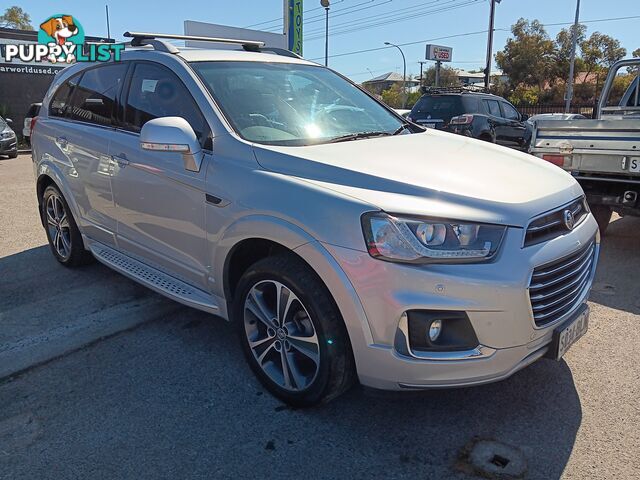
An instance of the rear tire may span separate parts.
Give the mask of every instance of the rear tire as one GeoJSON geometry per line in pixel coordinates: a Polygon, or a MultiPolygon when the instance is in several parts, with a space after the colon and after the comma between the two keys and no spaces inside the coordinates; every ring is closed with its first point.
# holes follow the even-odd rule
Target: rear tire
{"type": "Polygon", "coordinates": [[[349,338],[340,313],[328,290],[319,277],[303,261],[292,254],[286,253],[263,259],[251,266],[240,279],[232,307],[233,315],[245,356],[251,368],[262,384],[275,396],[289,404],[298,407],[306,407],[326,402],[342,394],[353,384],[355,377],[355,367],[349,338]]]}
{"type": "Polygon", "coordinates": [[[16,153],[11,153],[7,156],[11,159],[14,159],[18,157],[18,152],[14,152],[16,153]]]}
{"type": "Polygon", "coordinates": [[[63,265],[69,267],[74,267],[90,263],[93,259],[91,253],[85,250],[82,237],[68,205],[60,191],[55,185],[49,185],[43,193],[41,204],[42,208],[41,213],[50,247],[55,258],[63,265]]]}
{"type": "Polygon", "coordinates": [[[613,211],[610,207],[603,205],[595,205],[590,207],[591,211],[595,218],[600,230],[600,234],[603,236],[609,226],[613,211]]]}

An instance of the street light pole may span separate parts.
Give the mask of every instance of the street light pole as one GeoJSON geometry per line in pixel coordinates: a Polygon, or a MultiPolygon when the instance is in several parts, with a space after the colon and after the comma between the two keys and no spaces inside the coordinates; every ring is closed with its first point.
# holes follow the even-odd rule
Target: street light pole
{"type": "Polygon", "coordinates": [[[326,15],[325,20],[325,66],[328,66],[328,60],[329,38],[329,20],[330,0],[321,0],[321,6],[325,8],[326,15]]]}
{"type": "Polygon", "coordinates": [[[574,26],[572,34],[572,43],[571,52],[569,73],[569,77],[567,82],[567,86],[565,102],[565,113],[570,113],[573,89],[575,62],[576,48],[578,36],[579,17],[580,5],[580,0],[577,0],[575,19],[574,26]]]}
{"type": "Polygon", "coordinates": [[[485,79],[484,81],[486,90],[489,88],[490,80],[491,65],[493,58],[492,54],[493,48],[494,25],[495,15],[495,11],[496,3],[500,3],[501,0],[490,0],[490,15],[488,36],[487,53],[486,58],[485,79]]]}
{"type": "Polygon", "coordinates": [[[423,84],[423,65],[428,62],[424,61],[420,61],[418,62],[420,65],[420,85],[422,88],[423,84]]]}
{"type": "Polygon", "coordinates": [[[402,108],[405,109],[406,107],[407,100],[406,79],[406,58],[401,48],[397,45],[389,42],[386,42],[383,44],[397,48],[400,52],[402,56],[403,60],[403,82],[402,86],[403,92],[403,101],[402,108]]]}

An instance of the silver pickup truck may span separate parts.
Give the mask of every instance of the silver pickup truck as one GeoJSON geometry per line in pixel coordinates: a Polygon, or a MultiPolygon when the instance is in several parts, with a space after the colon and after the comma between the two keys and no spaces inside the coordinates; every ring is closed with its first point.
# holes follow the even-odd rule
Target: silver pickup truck
{"type": "Polygon", "coordinates": [[[640,115],[639,82],[640,76],[636,76],[620,100],[611,105],[614,80],[622,68],[631,72],[640,70],[640,58],[619,61],[613,65],[603,88],[594,120],[578,120],[566,121],[550,120],[536,122],[533,132],[530,153],[559,166],[570,172],[578,181],[585,191],[589,205],[600,227],[601,233],[605,232],[614,211],[621,215],[640,215],[640,115]]]}

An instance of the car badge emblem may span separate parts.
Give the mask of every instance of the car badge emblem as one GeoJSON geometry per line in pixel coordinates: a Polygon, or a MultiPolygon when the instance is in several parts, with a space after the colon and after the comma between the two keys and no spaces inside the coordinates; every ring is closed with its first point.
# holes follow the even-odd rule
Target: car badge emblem
{"type": "Polygon", "coordinates": [[[566,227],[568,230],[572,230],[574,228],[575,224],[575,218],[571,210],[565,210],[563,213],[563,217],[564,223],[566,227]]]}

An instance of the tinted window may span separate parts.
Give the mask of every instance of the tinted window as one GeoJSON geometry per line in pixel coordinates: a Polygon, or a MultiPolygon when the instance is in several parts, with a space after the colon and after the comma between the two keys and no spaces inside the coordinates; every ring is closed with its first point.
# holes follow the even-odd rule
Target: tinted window
{"type": "Polygon", "coordinates": [[[352,84],[330,70],[319,66],[297,64],[237,61],[233,62],[196,62],[191,64],[201,77],[229,121],[239,135],[248,140],[259,143],[297,146],[329,142],[344,136],[367,132],[394,133],[403,124],[394,114],[352,84]]]}
{"type": "Polygon", "coordinates": [[[461,97],[458,95],[450,96],[422,96],[414,107],[411,113],[412,119],[422,119],[429,116],[434,119],[442,119],[447,124],[452,117],[465,113],[461,97]]]}
{"type": "Polygon", "coordinates": [[[69,108],[69,99],[81,75],[75,75],[58,87],[57,91],[55,93],[49,106],[49,115],[56,117],[65,117],[69,108]]]}
{"type": "Polygon", "coordinates": [[[502,105],[504,113],[504,118],[506,118],[512,120],[520,120],[520,116],[516,109],[512,106],[510,104],[506,103],[503,102],[502,105]]]}
{"type": "Polygon", "coordinates": [[[495,100],[484,100],[485,103],[490,115],[498,117],[502,117],[502,115],[500,109],[499,102],[495,100]]]}
{"type": "Polygon", "coordinates": [[[39,111],[40,109],[40,105],[32,104],[34,105],[31,105],[27,113],[26,117],[31,118],[38,116],[39,111]]]}
{"type": "Polygon", "coordinates": [[[125,120],[126,128],[135,132],[140,132],[143,125],[148,121],[156,118],[172,116],[183,117],[191,126],[205,149],[210,130],[204,118],[188,90],[175,74],[161,66],[148,63],[141,63],[136,65],[132,78],[125,111],[125,120]]]}
{"type": "Polygon", "coordinates": [[[463,100],[465,111],[464,113],[479,113],[480,111],[479,100],[477,97],[471,96],[463,96],[463,100]]]}
{"type": "Polygon", "coordinates": [[[87,70],[83,75],[73,94],[71,102],[71,110],[68,116],[73,119],[101,125],[111,126],[115,110],[115,100],[127,68],[126,64],[111,64],[87,70]]]}

